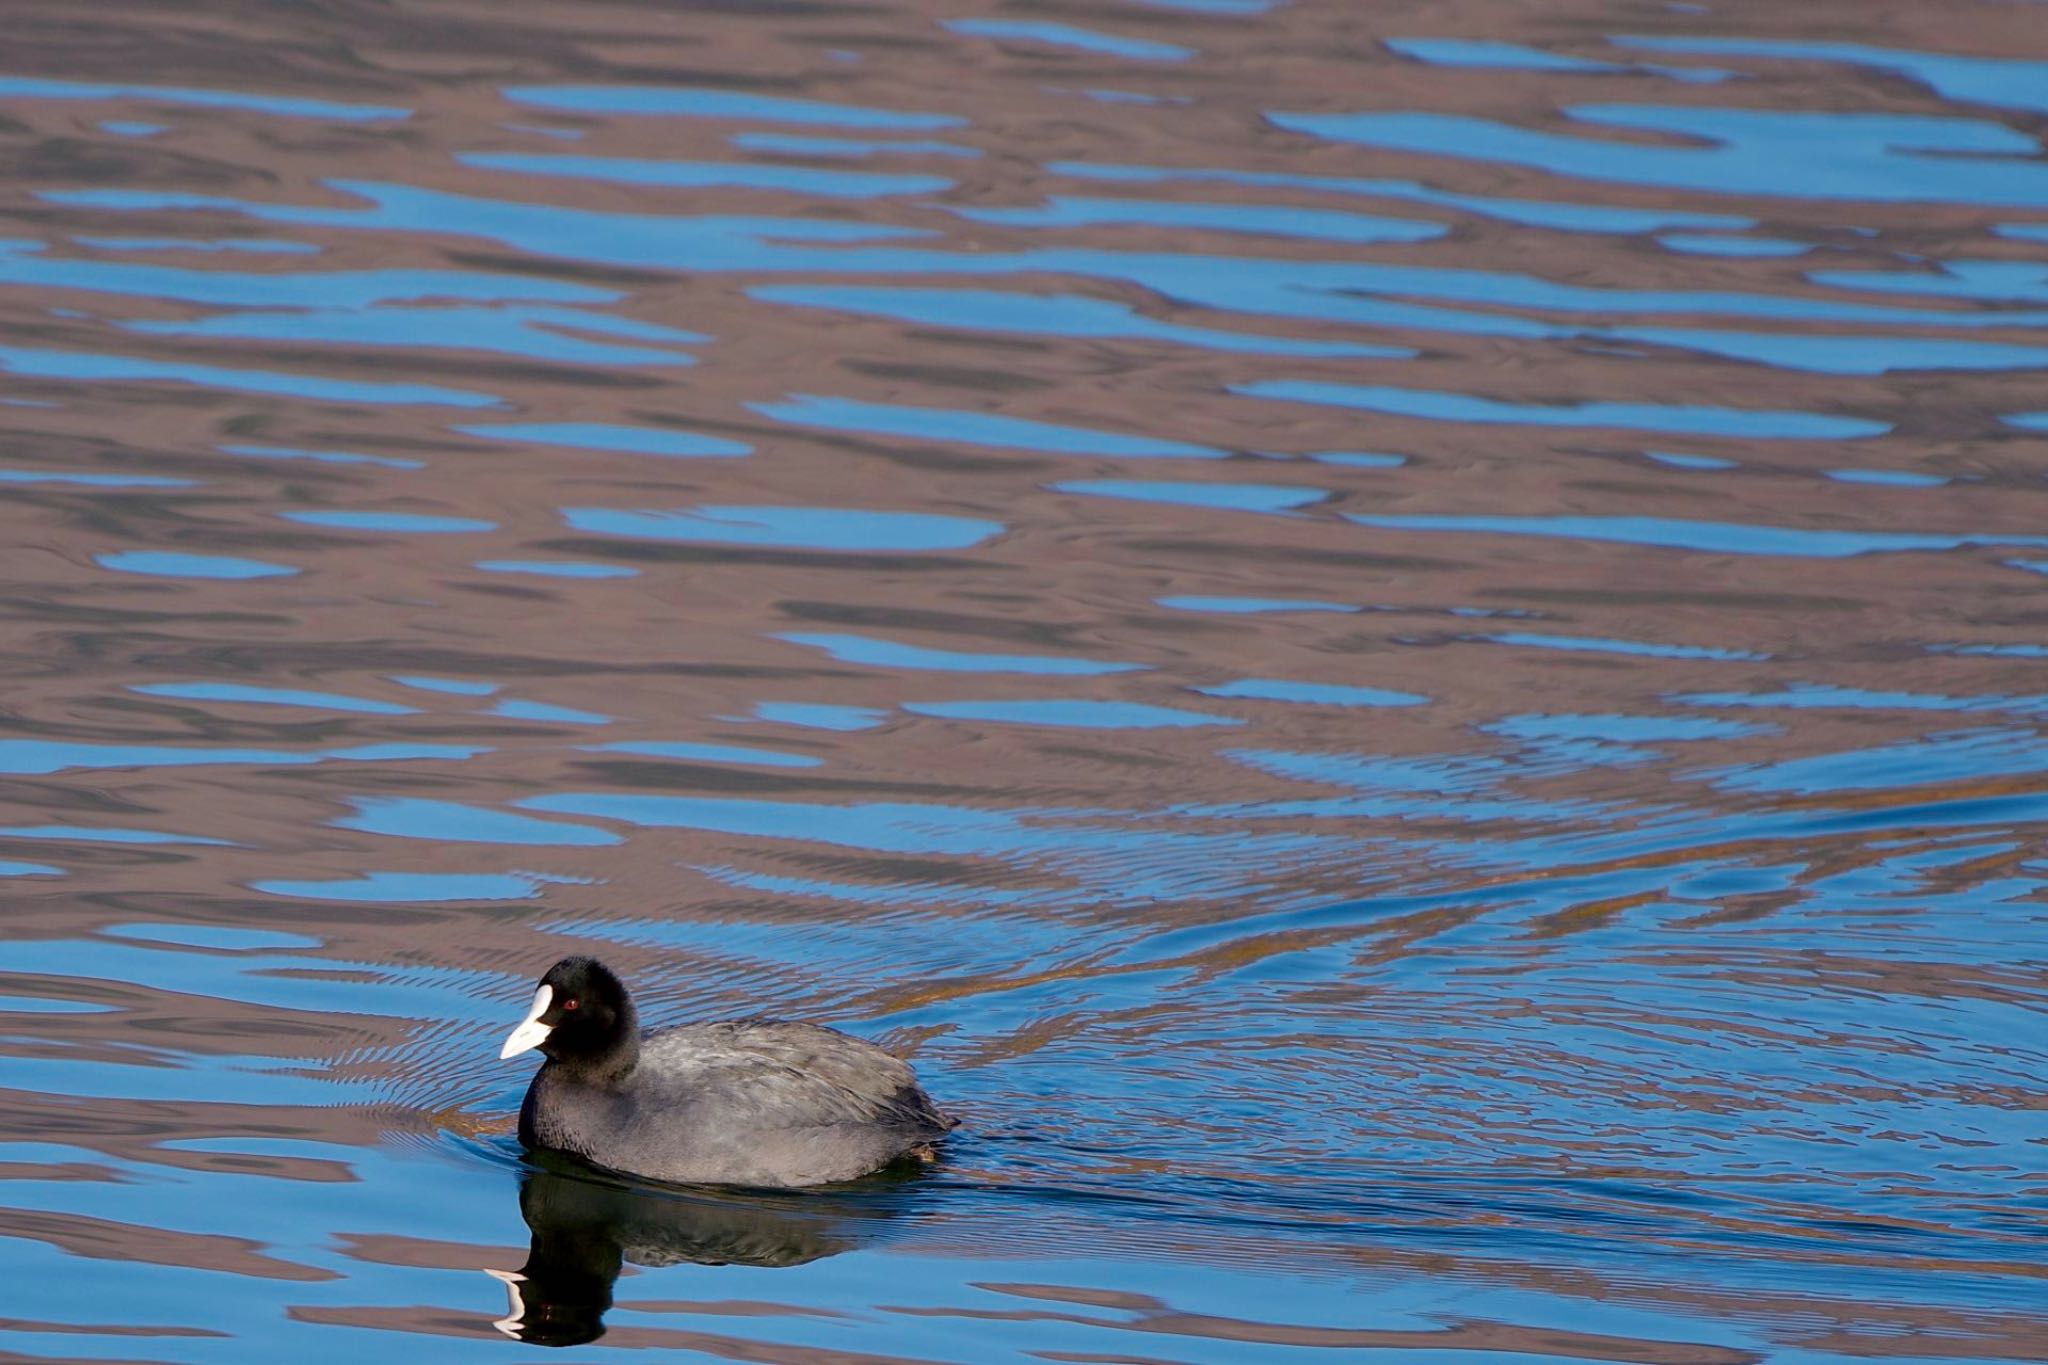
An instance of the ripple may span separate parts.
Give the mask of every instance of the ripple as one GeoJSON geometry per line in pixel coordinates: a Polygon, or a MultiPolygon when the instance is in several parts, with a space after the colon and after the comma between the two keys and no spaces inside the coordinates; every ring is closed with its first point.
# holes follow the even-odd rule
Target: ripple
{"type": "MultiPolygon", "coordinates": [[[[393,269],[306,271],[245,271],[59,257],[46,254],[41,242],[0,242],[0,280],[13,283],[227,306],[352,312],[384,305],[442,298],[474,302],[532,301],[557,304],[610,302],[621,297],[617,291],[568,282],[510,274],[453,270],[393,269]]],[[[588,316],[564,312],[563,317],[588,316]]]]}
{"type": "Polygon", "coordinates": [[[1557,53],[1510,42],[1451,38],[1383,38],[1383,46],[1401,55],[1427,64],[1458,68],[1533,71],[1600,75],[1653,74],[1691,83],[1715,83],[1728,79],[1732,73],[1712,68],[1679,68],[1620,64],[1557,53]]]}
{"type": "MultiPolygon", "coordinates": [[[[953,208],[955,213],[974,222],[1013,227],[1078,227],[1102,224],[1203,229],[1260,236],[1355,244],[1428,241],[1445,235],[1448,229],[1440,223],[1331,210],[1308,209],[1295,206],[1050,196],[1042,208],[953,208]]],[[[1374,353],[1374,348],[1361,348],[1361,353],[1374,353]]]]}
{"type": "Polygon", "coordinates": [[[610,846],[622,842],[619,836],[605,830],[444,801],[401,797],[351,797],[356,814],[332,822],[338,827],[395,837],[453,842],[541,846],[610,846]]]}
{"type": "Polygon", "coordinates": [[[2048,61],[1964,56],[1885,48],[1857,43],[1685,36],[1625,36],[1610,39],[1619,46],[1673,53],[1758,57],[1853,64],[1894,72],[1922,82],[1938,93],[1958,100],[2048,113],[2048,61]]]}
{"type": "Polygon", "coordinates": [[[187,250],[208,253],[236,253],[308,255],[319,254],[322,249],[317,244],[278,239],[241,238],[205,239],[144,237],[73,236],[72,242],[99,250],[116,251],[174,251],[187,250]]]}
{"type": "Polygon", "coordinates": [[[266,880],[249,883],[251,889],[270,895],[300,899],[379,903],[421,903],[531,899],[539,894],[541,882],[533,878],[514,874],[480,873],[423,873],[377,870],[359,877],[320,881],[300,880],[266,880]]]}
{"type": "Polygon", "coordinates": [[[1362,609],[1354,605],[1313,600],[1223,596],[1184,595],[1154,599],[1159,605],[1178,610],[1224,614],[1251,614],[1293,612],[1320,612],[1355,613],[1362,609]]]}
{"type": "Polygon", "coordinates": [[[887,712],[867,708],[837,704],[763,701],[755,704],[754,715],[763,721],[832,731],[847,732],[869,729],[885,724],[887,712]]]}
{"type": "MultiPolygon", "coordinates": [[[[1215,350],[1278,355],[1403,359],[1416,353],[1406,348],[1339,342],[1316,342],[1170,324],[1144,317],[1128,305],[1074,295],[1038,296],[997,291],[893,287],[773,286],[750,289],[749,296],[765,302],[823,308],[908,322],[1031,335],[1125,337],[1158,340],[1215,350]]],[[[1021,431],[1031,424],[982,416],[980,422],[964,424],[985,431],[1021,431]]],[[[764,404],[754,410],[777,416],[764,404]]]]}
{"type": "Polygon", "coordinates": [[[1319,451],[1309,453],[1307,457],[1315,462],[1351,468],[1366,468],[1383,469],[1401,467],[1409,462],[1406,455],[1364,452],[1319,451]]]}
{"type": "Polygon", "coordinates": [[[905,702],[902,709],[916,715],[957,720],[982,720],[1003,724],[1100,729],[1140,729],[1238,725],[1242,722],[1226,717],[1143,703],[1073,699],[905,702]]]}
{"type": "Polygon", "coordinates": [[[197,480],[127,474],[0,469],[0,483],[23,485],[64,485],[84,487],[123,488],[180,488],[197,486],[197,480]]]}
{"type": "Polygon", "coordinates": [[[574,507],[561,509],[565,522],[576,529],[635,538],[747,546],[765,546],[827,551],[912,552],[968,548],[1003,532],[1001,523],[957,516],[855,509],[764,506],[707,506],[667,511],[574,507]]]}
{"type": "Polygon", "coordinates": [[[194,835],[130,828],[43,825],[0,828],[0,837],[139,845],[198,845],[231,846],[229,841],[194,835]]]}
{"type": "Polygon", "coordinates": [[[501,689],[499,684],[470,680],[414,675],[410,676],[392,675],[388,680],[410,688],[448,695],[488,697],[501,689]]]}
{"type": "Polygon", "coordinates": [[[826,170],[724,162],[693,163],[555,154],[469,153],[456,157],[463,165],[530,175],[596,180],[614,183],[682,188],[734,187],[788,192],[836,198],[870,198],[893,195],[940,193],[952,186],[952,180],[940,176],[826,170]]]}
{"type": "Polygon", "coordinates": [[[1890,430],[1888,423],[1814,413],[1646,403],[1584,402],[1567,405],[1517,404],[1457,393],[1305,381],[1263,381],[1233,387],[1232,391],[1254,397],[1336,405],[1441,421],[1647,430],[1683,434],[1775,439],[1849,439],[1880,435],[1890,430]]]}
{"type": "Polygon", "coordinates": [[[497,529],[496,523],[477,519],[435,515],[395,513],[360,510],[307,510],[279,513],[283,519],[304,524],[341,529],[417,534],[472,533],[497,529]]]}
{"type": "Polygon", "coordinates": [[[128,690],[144,695],[190,700],[217,701],[242,704],[290,706],[379,715],[417,715],[417,709],[395,703],[330,693],[242,684],[191,682],[131,685],[128,690]]]}
{"type": "Polygon", "coordinates": [[[525,442],[574,448],[687,458],[725,458],[743,456],[751,452],[751,445],[676,429],[632,427],[598,423],[515,423],[458,426],[455,431],[487,439],[525,442]]]}
{"type": "Polygon", "coordinates": [[[1645,452],[1646,457],[1662,465],[1689,470],[1719,470],[1737,467],[1738,462],[1726,458],[1687,453],[1661,452],[1645,452]]]}
{"type": "Polygon", "coordinates": [[[1843,483],[1902,487],[1938,487],[1952,482],[1945,476],[1899,470],[1855,469],[1835,469],[1826,472],[1826,478],[1843,483]]]}
{"type": "Polygon", "coordinates": [[[191,745],[107,744],[71,741],[0,739],[0,774],[48,774],[77,769],[115,769],[231,765],[273,766],[314,764],[331,761],[382,762],[438,759],[461,760],[490,752],[487,748],[457,745],[396,743],[371,744],[324,751],[295,751],[191,745]]]}
{"type": "Polygon", "coordinates": [[[1392,707],[1422,705],[1431,699],[1425,696],[1393,690],[1273,679],[1247,678],[1224,684],[1192,688],[1195,692],[1214,697],[1280,701],[1318,705],[1392,707]]]}
{"type": "Polygon", "coordinates": [[[1755,220],[1743,216],[1673,209],[1637,208],[1461,194],[1438,189],[1413,181],[1350,178],[1219,168],[1192,169],[1065,161],[1056,161],[1046,167],[1054,173],[1081,178],[1127,183],[1210,182],[1389,198],[1456,208],[1522,225],[1565,231],[1628,234],[1668,228],[1748,228],[1755,220]]]}
{"type": "MultiPolygon", "coordinates": [[[[130,332],[154,335],[307,342],[488,352],[571,365],[693,365],[694,357],[672,350],[598,342],[560,330],[636,335],[665,332],[670,339],[699,340],[696,334],[658,329],[599,314],[546,305],[455,306],[435,308],[416,305],[396,308],[312,309],[287,314],[274,311],[218,315],[195,321],[134,321],[120,324],[130,332]]],[[[496,400],[456,402],[457,407],[497,406],[496,400]]],[[[329,396],[300,387],[309,396],[329,396]]]]}
{"type": "Polygon", "coordinates": [[[1896,788],[1940,781],[1977,780],[1996,775],[2035,772],[2048,757],[2048,748],[2027,732],[2009,729],[1977,729],[1933,736],[1911,742],[1727,769],[1714,775],[1717,784],[1731,790],[1812,794],[1896,788]]]}
{"type": "Polygon", "coordinates": [[[1707,692],[1674,694],[1670,700],[1687,705],[1729,707],[1777,707],[1797,709],[1890,709],[1948,711],[2006,710],[2048,710],[2048,695],[1957,697],[1939,694],[1876,690],[1825,684],[1799,683],[1777,691],[1741,692],[1707,692]]]}
{"type": "Polygon", "coordinates": [[[1687,254],[1741,258],[1784,258],[1805,254],[1813,249],[1811,244],[1793,240],[1755,236],[1729,236],[1688,233],[1665,233],[1656,240],[1668,249],[1687,254]]]}
{"type": "Polygon", "coordinates": [[[963,126],[967,120],[952,116],[860,107],[723,90],[669,86],[526,86],[505,87],[501,93],[512,102],[581,113],[700,117],[885,129],[936,129],[963,126]]]}
{"type": "Polygon", "coordinates": [[[1014,673],[1044,675],[1097,676],[1143,670],[1144,664],[1106,662],[1059,656],[989,654],[926,648],[872,637],[828,633],[786,632],[773,636],[778,640],[822,650],[837,661],[877,667],[950,672],[1014,673]]]}
{"type": "Polygon", "coordinates": [[[544,577],[593,580],[637,577],[641,571],[627,566],[568,561],[498,560],[475,561],[474,567],[490,572],[520,574],[544,577]]]}
{"type": "Polygon", "coordinates": [[[983,412],[935,409],[799,394],[784,402],[749,404],[751,410],[785,423],[991,447],[1022,449],[1051,454],[1219,459],[1229,454],[1224,450],[1177,441],[1059,425],[983,412]]]}
{"type": "Polygon", "coordinates": [[[507,698],[496,702],[486,714],[503,718],[544,722],[592,725],[610,724],[613,718],[603,714],[559,705],[512,698],[507,698]]]}
{"type": "Polygon", "coordinates": [[[426,385],[325,379],[304,375],[152,360],[134,356],[0,347],[0,370],[34,377],[86,381],[174,381],[207,388],[353,403],[438,405],[472,408],[497,406],[500,401],[491,395],[426,385]]]}
{"type": "Polygon", "coordinates": [[[1419,112],[1335,114],[1268,113],[1277,127],[1340,142],[1523,166],[1574,178],[1721,194],[1900,202],[2041,207],[2048,204],[2048,172],[2029,159],[2041,151],[2036,139],[2002,125],[1975,119],[1888,114],[1624,105],[1567,107],[1567,117],[1605,127],[1663,134],[1688,141],[1634,142],[1531,130],[1490,119],[1419,112]]]}
{"type": "Polygon", "coordinates": [[[698,762],[724,763],[782,768],[809,768],[821,766],[825,761],[815,756],[747,746],[667,741],[628,741],[601,745],[583,746],[585,752],[617,753],[698,762]]]}
{"type": "Polygon", "coordinates": [[[224,453],[251,458],[285,460],[303,460],[319,464],[360,465],[409,470],[426,468],[425,462],[396,457],[380,456],[350,452],[305,450],[296,448],[259,445],[224,445],[218,448],[224,453]]]}
{"type": "Polygon", "coordinates": [[[346,122],[405,120],[412,115],[409,109],[222,90],[198,89],[144,84],[97,83],[16,77],[0,77],[0,98],[83,100],[142,99],[150,102],[212,108],[241,109],[290,117],[346,122]]]}
{"type": "Polygon", "coordinates": [[[1029,42],[1144,61],[1183,61],[1197,54],[1193,49],[1173,44],[1130,38],[1068,24],[1044,21],[963,19],[941,21],[945,28],[964,35],[1004,40],[1029,42]]]}
{"type": "Polygon", "coordinates": [[[1052,491],[1157,504],[1274,513],[1284,512],[1321,501],[1330,496],[1326,490],[1286,485],[1237,483],[1213,484],[1108,479],[1066,481],[1048,486],[1052,491]]]}
{"type": "Polygon", "coordinates": [[[753,132],[734,134],[728,140],[730,144],[743,150],[796,156],[861,157],[888,155],[935,155],[977,158],[983,155],[978,148],[935,140],[862,140],[815,136],[753,132]]]}
{"type": "Polygon", "coordinates": [[[1769,659],[1770,655],[1753,651],[1707,646],[1694,646],[1529,632],[1502,632],[1472,638],[1500,644],[1569,651],[1619,654],[1663,658],[1735,661],[1759,661],[1769,659]]]}
{"type": "Polygon", "coordinates": [[[154,923],[125,923],[108,926],[103,932],[109,936],[147,942],[230,951],[268,951],[319,948],[322,940],[308,936],[280,931],[212,925],[154,923]]]}
{"type": "Polygon", "coordinates": [[[1804,529],[1736,523],[1695,522],[1653,517],[1382,516],[1347,514],[1347,519],[1361,525],[1415,531],[1456,531],[1494,534],[1552,537],[1735,554],[1820,558],[1841,558],[1873,553],[1950,550],[1969,545],[2045,545],[2048,537],[1804,529]]]}

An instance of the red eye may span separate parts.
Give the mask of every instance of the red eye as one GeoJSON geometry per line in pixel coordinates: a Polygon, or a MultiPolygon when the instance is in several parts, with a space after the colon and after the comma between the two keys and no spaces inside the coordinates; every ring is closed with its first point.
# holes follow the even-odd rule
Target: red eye
{"type": "Polygon", "coordinates": [[[566,1011],[575,1011],[579,1006],[579,1001],[573,997],[564,1001],[562,1007],[566,1011]]]}

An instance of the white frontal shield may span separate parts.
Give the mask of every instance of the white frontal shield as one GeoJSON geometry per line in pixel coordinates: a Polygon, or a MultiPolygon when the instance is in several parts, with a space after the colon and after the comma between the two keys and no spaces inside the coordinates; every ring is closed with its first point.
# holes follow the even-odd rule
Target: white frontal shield
{"type": "Polygon", "coordinates": [[[545,983],[538,987],[528,1014],[506,1039],[500,1053],[500,1059],[507,1059],[538,1047],[552,1031],[552,1026],[541,1022],[541,1016],[546,1013],[552,1001],[552,988],[545,983]]]}

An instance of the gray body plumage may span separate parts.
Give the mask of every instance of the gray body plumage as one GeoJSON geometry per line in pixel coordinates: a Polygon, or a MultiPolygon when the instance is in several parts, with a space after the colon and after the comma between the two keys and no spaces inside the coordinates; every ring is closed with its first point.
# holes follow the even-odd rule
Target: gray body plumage
{"type": "Polygon", "coordinates": [[[644,1034],[608,1067],[551,1060],[535,1075],[521,1110],[519,1135],[525,1143],[569,1152],[613,1170],[676,1183],[784,1187],[822,1184],[862,1176],[933,1141],[955,1126],[920,1089],[910,1066],[881,1049],[828,1027],[795,1022],[751,1019],[680,1026],[644,1034]]]}

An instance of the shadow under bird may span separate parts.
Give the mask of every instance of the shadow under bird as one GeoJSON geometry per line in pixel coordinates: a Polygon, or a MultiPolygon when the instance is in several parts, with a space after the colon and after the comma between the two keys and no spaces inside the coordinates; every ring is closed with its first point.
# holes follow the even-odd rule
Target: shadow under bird
{"type": "Polygon", "coordinates": [[[539,1346],[581,1345],[602,1336],[616,1281],[627,1264],[655,1268],[684,1263],[782,1268],[800,1265],[877,1241],[888,1234],[890,1223],[916,1206],[915,1174],[896,1184],[886,1180],[835,1191],[772,1192],[680,1191],[619,1184],[586,1170],[556,1171],[543,1165],[524,1174],[519,1207],[531,1234],[529,1256],[519,1271],[487,1270],[506,1288],[508,1311],[492,1325],[508,1336],[539,1346]]]}
{"type": "Polygon", "coordinates": [[[538,1048],[546,1060],[529,1085],[519,1116],[519,1137],[527,1146],[565,1152],[614,1171],[665,1182],[774,1188],[819,1185],[863,1176],[905,1157],[933,1160],[935,1143],[959,1122],[938,1110],[905,1062],[869,1043],[821,1025],[759,1018],[684,1025],[643,1033],[627,989],[611,971],[592,957],[563,958],[541,978],[528,1013],[505,1041],[501,1059],[538,1048]]]}

